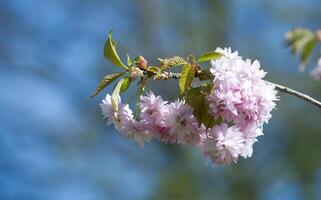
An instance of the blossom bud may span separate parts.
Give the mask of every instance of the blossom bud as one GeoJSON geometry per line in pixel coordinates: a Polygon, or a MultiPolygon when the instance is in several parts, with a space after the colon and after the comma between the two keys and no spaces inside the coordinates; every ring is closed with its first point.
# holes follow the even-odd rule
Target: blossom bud
{"type": "Polygon", "coordinates": [[[146,59],[142,56],[138,56],[137,58],[136,56],[134,63],[135,61],[136,66],[143,70],[147,70],[148,63],[146,59]]]}

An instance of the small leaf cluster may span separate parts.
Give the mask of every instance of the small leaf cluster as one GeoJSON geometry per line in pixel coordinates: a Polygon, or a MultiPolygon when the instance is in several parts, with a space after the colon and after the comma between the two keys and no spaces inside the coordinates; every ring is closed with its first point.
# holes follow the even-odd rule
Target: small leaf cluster
{"type": "Polygon", "coordinates": [[[286,46],[290,47],[291,49],[292,54],[296,55],[295,54],[300,56],[300,66],[302,70],[304,70],[307,62],[317,44],[321,42],[321,34],[320,30],[316,32],[313,32],[307,29],[301,28],[296,28],[289,31],[285,34],[285,40],[286,46]]]}

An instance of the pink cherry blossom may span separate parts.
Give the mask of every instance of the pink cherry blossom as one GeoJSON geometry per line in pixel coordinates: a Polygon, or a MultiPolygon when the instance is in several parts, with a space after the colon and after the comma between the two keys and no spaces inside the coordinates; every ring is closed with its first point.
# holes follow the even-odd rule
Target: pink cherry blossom
{"type": "Polygon", "coordinates": [[[147,130],[145,128],[142,123],[139,122],[134,120],[134,117],[132,111],[129,107],[129,104],[125,105],[121,103],[121,99],[119,97],[118,103],[118,107],[114,108],[111,97],[108,93],[105,98],[100,105],[101,108],[104,116],[108,120],[108,124],[113,123],[114,123],[115,127],[123,136],[127,137],[136,141],[142,146],[143,146],[145,141],[150,141],[152,137],[152,134],[147,130]]]}
{"type": "Polygon", "coordinates": [[[211,62],[212,66],[211,71],[214,77],[214,91],[207,98],[211,112],[215,116],[221,116],[226,120],[236,123],[242,123],[244,121],[254,121],[258,124],[262,124],[270,119],[271,115],[270,113],[275,106],[276,96],[276,91],[274,86],[264,81],[265,72],[260,69],[260,63],[257,61],[252,62],[249,60],[244,60],[235,53],[231,53],[230,49],[226,50],[219,50],[224,56],[220,59],[211,62]]]}
{"type": "Polygon", "coordinates": [[[105,98],[105,100],[104,98],[101,104],[100,102],[100,106],[102,111],[103,116],[107,119],[107,124],[111,124],[112,123],[116,120],[117,116],[117,112],[114,108],[112,104],[112,99],[110,95],[108,93],[105,98]]]}
{"type": "Polygon", "coordinates": [[[140,104],[141,113],[140,115],[141,119],[151,126],[160,126],[164,124],[164,115],[168,112],[168,108],[167,101],[163,101],[162,97],[160,96],[156,96],[152,93],[154,92],[149,92],[146,96],[142,96],[141,99],[142,102],[140,104]]]}
{"type": "Polygon", "coordinates": [[[142,96],[141,98],[142,102],[140,103],[141,115],[140,113],[141,123],[145,125],[143,126],[155,135],[160,141],[165,142],[175,143],[177,140],[176,135],[170,134],[169,132],[169,128],[165,123],[165,117],[169,116],[168,111],[169,113],[169,107],[168,102],[163,100],[161,96],[156,96],[150,91],[146,96],[142,96]]]}
{"type": "Polygon", "coordinates": [[[185,103],[184,101],[175,101],[169,105],[169,111],[165,119],[165,124],[169,127],[169,131],[170,135],[175,135],[177,138],[177,142],[183,144],[191,144],[195,145],[199,144],[200,140],[200,136],[198,132],[198,123],[195,117],[194,117],[192,108],[186,104],[185,103]]]}
{"type": "Polygon", "coordinates": [[[229,164],[233,162],[237,162],[239,155],[241,154],[244,147],[244,139],[243,135],[237,127],[233,126],[230,127],[225,123],[214,127],[210,129],[206,138],[201,147],[201,152],[202,150],[203,155],[209,157],[214,163],[219,164],[229,164]]]}
{"type": "Polygon", "coordinates": [[[142,122],[136,121],[133,119],[128,122],[125,122],[121,121],[121,125],[118,130],[125,136],[137,142],[143,147],[145,142],[149,142],[152,138],[153,136],[151,132],[147,129],[146,128],[142,122]]]}
{"type": "Polygon", "coordinates": [[[257,137],[263,135],[262,128],[262,127],[254,123],[248,123],[246,127],[243,126],[240,130],[242,132],[244,140],[244,146],[241,151],[240,154],[241,157],[247,158],[251,157],[253,153],[253,146],[256,141],[257,141],[257,137]]]}

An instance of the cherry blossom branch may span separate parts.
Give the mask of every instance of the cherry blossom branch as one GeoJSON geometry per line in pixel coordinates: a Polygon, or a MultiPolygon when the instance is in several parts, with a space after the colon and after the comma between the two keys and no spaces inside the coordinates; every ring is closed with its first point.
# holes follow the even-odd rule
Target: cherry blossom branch
{"type": "MultiPolygon", "coordinates": [[[[161,80],[176,79],[180,79],[181,75],[181,73],[175,73],[167,71],[165,71],[159,74],[159,73],[152,71],[148,71],[147,66],[147,62],[144,58],[144,57],[140,56],[138,59],[139,62],[137,62],[137,67],[145,73],[140,74],[141,77],[144,77],[147,72],[151,73],[152,76],[154,80],[161,80]]],[[[307,95],[297,91],[285,86],[275,83],[267,81],[265,81],[275,86],[276,89],[280,92],[288,93],[289,94],[297,97],[314,105],[320,108],[321,108],[321,102],[307,95]]],[[[210,80],[214,78],[210,72],[206,71],[202,71],[197,63],[195,61],[191,63],[195,68],[195,78],[197,78],[202,81],[203,80],[210,80]]],[[[318,31],[320,38],[321,36],[321,31],[319,33],[318,31]]]]}
{"type": "MultiPolygon", "coordinates": [[[[284,93],[288,93],[289,94],[297,97],[314,105],[320,108],[321,108],[321,102],[307,95],[297,91],[285,86],[278,84],[272,82],[266,81],[267,82],[274,85],[277,90],[284,93]]],[[[168,78],[177,79],[181,78],[179,73],[171,73],[171,71],[168,75],[168,78]]]]}
{"type": "Polygon", "coordinates": [[[320,108],[321,108],[321,102],[305,94],[299,92],[290,88],[274,83],[270,82],[269,83],[273,84],[278,91],[290,94],[291,95],[295,96],[314,105],[320,108]]]}

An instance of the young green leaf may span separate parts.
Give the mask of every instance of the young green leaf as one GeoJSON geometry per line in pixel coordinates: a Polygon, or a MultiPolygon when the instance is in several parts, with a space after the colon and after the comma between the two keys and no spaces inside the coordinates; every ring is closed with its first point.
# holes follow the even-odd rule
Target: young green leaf
{"type": "Polygon", "coordinates": [[[300,67],[301,70],[304,70],[305,65],[315,46],[317,42],[317,38],[315,34],[311,31],[307,29],[300,28],[296,28],[286,33],[285,38],[286,44],[291,47],[292,54],[296,54],[300,55],[301,62],[300,67]]]}
{"type": "Polygon", "coordinates": [[[222,54],[217,52],[208,52],[202,55],[198,58],[198,62],[203,62],[207,61],[220,59],[222,56],[222,54]]]}
{"type": "Polygon", "coordinates": [[[117,66],[123,69],[127,70],[128,68],[122,62],[120,58],[117,53],[116,48],[116,44],[112,39],[112,33],[110,32],[107,40],[104,46],[104,56],[111,62],[117,66]]]}
{"type": "MultiPolygon", "coordinates": [[[[312,35],[313,37],[313,33],[310,30],[301,28],[297,28],[293,29],[289,31],[285,34],[285,41],[287,46],[291,46],[292,47],[294,43],[309,35],[311,36],[312,35]]],[[[294,52],[292,53],[297,53],[295,52],[294,52]]]]}
{"type": "Polygon", "coordinates": [[[187,60],[186,62],[184,58],[178,56],[174,56],[174,57],[162,59],[160,58],[157,59],[161,62],[160,67],[163,71],[164,70],[168,68],[187,64],[187,60]]]}
{"type": "Polygon", "coordinates": [[[301,66],[306,64],[308,60],[308,59],[312,52],[315,46],[317,41],[313,39],[311,40],[305,44],[305,45],[302,50],[301,55],[301,66]]]}
{"type": "Polygon", "coordinates": [[[120,73],[110,74],[105,76],[98,86],[95,91],[90,97],[91,98],[95,96],[108,85],[118,78],[119,77],[125,74],[125,72],[118,72],[120,73]]]}
{"type": "Polygon", "coordinates": [[[197,120],[198,120],[199,124],[204,124],[207,128],[211,128],[215,125],[220,123],[220,119],[219,118],[215,119],[210,113],[209,115],[209,109],[205,96],[209,94],[211,94],[210,93],[212,89],[212,84],[207,84],[209,85],[203,85],[199,87],[195,88],[193,88],[188,92],[186,97],[186,101],[193,109],[193,113],[197,120]]]}
{"type": "Polygon", "coordinates": [[[121,92],[121,93],[126,91],[129,87],[132,81],[131,77],[126,77],[122,80],[124,80],[122,84],[120,92],[121,92]]]}
{"type": "Polygon", "coordinates": [[[142,80],[138,82],[137,87],[138,85],[135,96],[134,95],[131,99],[135,97],[137,97],[137,102],[135,106],[134,114],[134,118],[139,121],[140,119],[140,110],[141,112],[140,104],[142,100],[141,97],[142,96],[145,91],[146,93],[146,88],[147,80],[149,79],[144,79],[146,80],[142,80]]]}
{"type": "Polygon", "coordinates": [[[153,73],[151,74],[156,74],[160,72],[162,70],[158,67],[154,66],[149,66],[147,69],[147,71],[153,73]]]}
{"type": "Polygon", "coordinates": [[[129,54],[125,54],[127,55],[127,64],[128,66],[132,66],[133,62],[130,57],[129,54]]]}
{"type": "Polygon", "coordinates": [[[190,89],[193,79],[194,81],[195,75],[195,68],[193,67],[189,64],[185,64],[181,72],[181,75],[179,80],[180,94],[181,95],[182,95],[187,91],[190,89]]]}
{"type": "Polygon", "coordinates": [[[124,81],[124,79],[121,79],[116,85],[114,89],[111,98],[112,96],[112,103],[115,110],[118,110],[118,104],[119,102],[121,89],[124,81]]]}

